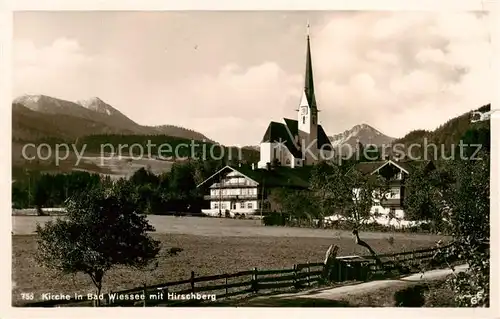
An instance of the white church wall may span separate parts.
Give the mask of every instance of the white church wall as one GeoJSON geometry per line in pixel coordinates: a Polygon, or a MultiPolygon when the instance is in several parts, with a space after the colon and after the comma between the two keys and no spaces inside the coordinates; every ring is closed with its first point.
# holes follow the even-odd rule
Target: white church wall
{"type": "Polygon", "coordinates": [[[260,144],[260,160],[258,163],[258,167],[261,168],[266,168],[267,163],[271,163],[273,159],[272,157],[273,153],[273,144],[269,142],[265,142],[260,144]]]}

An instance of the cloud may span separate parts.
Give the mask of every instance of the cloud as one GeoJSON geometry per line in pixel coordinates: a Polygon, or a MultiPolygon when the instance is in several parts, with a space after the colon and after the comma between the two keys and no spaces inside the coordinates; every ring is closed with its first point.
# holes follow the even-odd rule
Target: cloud
{"type": "MultiPolygon", "coordinates": [[[[173,85],[168,87],[160,87],[150,94],[151,99],[147,103],[159,112],[179,106],[182,111],[172,115],[166,110],[165,115],[175,117],[175,123],[200,131],[213,138],[224,143],[246,145],[258,143],[263,135],[267,125],[271,120],[280,121],[288,114],[293,114],[298,102],[296,96],[301,84],[301,76],[291,76],[281,69],[277,63],[271,62],[265,62],[259,65],[243,68],[235,64],[229,64],[221,68],[217,75],[198,75],[181,79],[173,85]]],[[[146,115],[138,121],[147,121],[146,115]]]]}
{"type": "Polygon", "coordinates": [[[28,39],[17,39],[13,44],[13,76],[14,95],[29,94],[43,94],[64,99],[75,100],[97,95],[102,89],[98,88],[106,84],[112,77],[120,77],[119,66],[113,58],[99,55],[92,55],[85,52],[77,40],[63,37],[55,39],[50,45],[42,46],[35,45],[33,41],[28,39]]]}
{"type": "Polygon", "coordinates": [[[491,50],[486,20],[488,16],[480,17],[472,13],[377,13],[363,14],[347,20],[331,20],[314,39],[316,50],[312,56],[317,59],[315,66],[321,70],[317,75],[319,105],[323,110],[320,120],[330,133],[336,133],[360,123],[368,123],[380,128],[386,134],[399,137],[416,128],[433,129],[453,117],[490,102],[491,91],[489,87],[491,50]],[[340,36],[341,31],[348,29],[348,36],[340,36]]]}
{"type": "MultiPolygon", "coordinates": [[[[418,13],[369,13],[343,19],[333,19],[316,34],[312,35],[313,64],[318,102],[321,109],[320,120],[329,134],[334,134],[360,123],[369,123],[391,136],[400,137],[414,129],[433,129],[453,117],[489,102],[490,92],[485,83],[489,77],[488,63],[490,46],[484,18],[470,13],[452,14],[418,13]],[[458,29],[471,30],[471,34],[458,29]]],[[[192,85],[188,106],[196,118],[205,118],[207,122],[219,124],[211,126],[200,121],[197,129],[211,131],[212,136],[221,140],[245,141],[245,144],[258,143],[269,121],[279,119],[284,116],[293,117],[291,110],[298,102],[302,88],[302,74],[290,74],[279,68],[278,63],[267,62],[245,69],[232,65],[222,68],[217,76],[188,80],[181,91],[192,85]],[[239,117],[239,120],[227,118],[224,114],[239,117]],[[253,119],[252,125],[243,125],[253,119]]]]}
{"type": "MultiPolygon", "coordinates": [[[[400,137],[414,129],[433,129],[453,117],[490,102],[491,85],[489,85],[491,53],[487,23],[488,16],[474,13],[392,12],[365,12],[346,15],[334,14],[323,25],[313,26],[311,41],[317,101],[321,110],[320,121],[331,136],[362,122],[370,124],[391,136],[400,137]]],[[[208,41],[205,47],[210,48],[210,58],[219,61],[202,70],[196,70],[211,60],[196,60],[195,54],[202,55],[204,46],[197,52],[190,51],[195,70],[183,75],[168,73],[168,67],[179,67],[174,60],[162,57],[158,52],[149,56],[142,46],[134,46],[131,53],[121,47],[119,52],[93,50],[91,54],[75,39],[59,37],[49,45],[39,46],[28,40],[15,40],[14,85],[16,93],[40,93],[73,100],[94,96],[99,96],[141,124],[175,124],[201,131],[211,138],[226,144],[258,144],[270,120],[279,121],[284,117],[293,117],[303,89],[303,72],[289,70],[284,66],[289,64],[288,56],[257,59],[248,59],[257,49],[268,52],[274,42],[261,33],[262,42],[240,40],[229,47],[219,38],[220,49],[211,48],[208,41]],[[253,62],[246,64],[233,57],[240,55],[253,62]],[[150,56],[154,56],[158,62],[147,61],[150,56]],[[164,72],[164,76],[158,78],[155,74],[164,72]],[[161,59],[167,60],[168,64],[161,64],[161,59]]],[[[293,70],[304,70],[304,60],[293,70]]],[[[292,48],[303,50],[304,44],[297,46],[295,40],[292,48]]],[[[272,19],[261,23],[274,26],[272,19]]],[[[176,59],[182,59],[182,54],[177,52],[176,59]]]]}

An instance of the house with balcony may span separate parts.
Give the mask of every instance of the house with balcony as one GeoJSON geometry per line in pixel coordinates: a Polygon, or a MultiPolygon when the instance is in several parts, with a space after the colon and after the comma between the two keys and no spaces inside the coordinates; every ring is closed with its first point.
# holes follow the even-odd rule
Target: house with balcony
{"type": "Polygon", "coordinates": [[[386,161],[363,162],[356,164],[354,168],[363,174],[367,174],[372,175],[376,174],[380,175],[389,181],[390,190],[386,195],[384,199],[372,207],[371,212],[374,217],[374,221],[380,224],[398,226],[402,223],[408,223],[405,219],[404,207],[405,187],[405,181],[412,172],[421,167],[428,171],[432,171],[436,168],[433,162],[428,160],[401,161],[395,160],[384,160],[386,161]]]}
{"type": "Polygon", "coordinates": [[[309,185],[308,181],[311,167],[292,168],[281,166],[272,166],[270,165],[266,168],[259,168],[254,165],[246,165],[232,166],[228,165],[221,169],[196,187],[203,190],[205,194],[204,199],[209,203],[207,208],[202,209],[202,213],[210,216],[231,217],[239,215],[246,216],[259,215],[274,210],[273,203],[267,200],[271,192],[274,188],[307,189],[309,185]]]}

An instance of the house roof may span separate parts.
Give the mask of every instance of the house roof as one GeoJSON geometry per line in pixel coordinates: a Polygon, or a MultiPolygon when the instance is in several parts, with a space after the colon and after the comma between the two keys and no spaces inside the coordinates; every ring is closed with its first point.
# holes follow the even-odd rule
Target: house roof
{"type": "Polygon", "coordinates": [[[410,174],[418,168],[424,166],[433,165],[432,161],[428,160],[410,160],[398,161],[387,160],[383,161],[363,162],[355,164],[355,168],[359,171],[364,174],[372,174],[378,169],[386,165],[393,165],[402,169],[406,172],[410,174]]]}
{"type": "Polygon", "coordinates": [[[304,188],[309,188],[309,182],[308,182],[311,172],[311,167],[290,168],[281,166],[275,167],[269,170],[256,168],[254,169],[247,165],[235,166],[230,166],[228,165],[217,172],[196,187],[201,186],[212,181],[217,181],[217,177],[229,171],[236,171],[261,185],[263,184],[267,187],[281,187],[304,188]]]}
{"type": "Polygon", "coordinates": [[[233,169],[254,180],[260,184],[264,183],[268,187],[288,187],[305,188],[309,187],[309,180],[311,169],[310,167],[290,168],[289,167],[279,166],[273,168],[269,170],[265,169],[256,169],[252,170],[252,168],[244,165],[240,167],[232,167],[233,169]]]}

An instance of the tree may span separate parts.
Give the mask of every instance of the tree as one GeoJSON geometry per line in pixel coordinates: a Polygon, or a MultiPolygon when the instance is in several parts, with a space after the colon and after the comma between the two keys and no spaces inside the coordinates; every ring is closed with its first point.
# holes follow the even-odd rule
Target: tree
{"type": "Polygon", "coordinates": [[[311,179],[311,188],[316,197],[316,201],[322,210],[322,215],[329,211],[342,218],[352,227],[355,238],[355,243],[366,248],[375,258],[378,264],[382,264],[376,253],[369,244],[359,238],[359,231],[373,216],[371,212],[371,208],[385,198],[389,190],[389,186],[390,179],[386,178],[379,174],[369,175],[364,175],[353,167],[349,167],[343,168],[334,164],[325,163],[317,165],[313,171],[311,179]]]}
{"type": "Polygon", "coordinates": [[[110,187],[97,186],[84,193],[79,193],[69,199],[66,205],[67,214],[66,218],[47,222],[44,227],[37,225],[37,231],[39,236],[37,260],[44,266],[67,273],[73,273],[82,272],[89,275],[96,288],[97,296],[101,293],[102,283],[106,272],[116,265],[121,265],[137,267],[144,267],[157,255],[160,249],[160,242],[151,239],[146,232],[155,230],[148,222],[140,207],[137,203],[137,195],[131,184],[124,180],[119,180],[110,187]]]}
{"type": "Polygon", "coordinates": [[[427,172],[424,166],[419,166],[408,177],[405,181],[405,195],[404,199],[405,215],[406,219],[410,220],[427,221],[431,222],[435,231],[442,230],[443,224],[443,213],[442,194],[438,186],[440,177],[437,171],[431,172],[427,172]]]}
{"type": "Polygon", "coordinates": [[[365,175],[358,171],[353,167],[346,168],[333,164],[324,163],[318,165],[313,171],[311,179],[311,188],[321,211],[321,215],[333,214],[337,215],[350,223],[353,229],[360,230],[373,216],[371,213],[371,208],[382,200],[388,192],[388,180],[380,175],[365,175]]]}
{"type": "Polygon", "coordinates": [[[450,283],[455,291],[459,305],[466,306],[489,306],[490,256],[489,252],[490,222],[489,216],[490,212],[490,161],[489,154],[485,151],[480,154],[481,160],[458,160],[453,162],[451,168],[454,181],[443,189],[443,195],[450,211],[450,223],[454,244],[450,250],[444,252],[453,256],[457,255],[467,262],[469,266],[466,272],[459,274],[451,279],[450,283]]]}
{"type": "Polygon", "coordinates": [[[46,175],[42,175],[42,177],[40,178],[35,186],[34,193],[34,204],[36,208],[38,216],[39,215],[44,215],[44,213],[42,209],[47,203],[50,197],[48,187],[49,189],[50,185],[47,181],[46,175]]]}
{"type": "Polygon", "coordinates": [[[311,226],[313,223],[313,219],[316,217],[315,212],[315,204],[308,190],[292,190],[281,188],[274,188],[269,195],[269,201],[274,203],[274,207],[278,209],[280,214],[284,214],[296,218],[300,222],[305,219],[311,226]]]}
{"type": "Polygon", "coordinates": [[[141,168],[134,172],[130,179],[131,182],[136,185],[143,185],[150,184],[156,186],[157,186],[159,182],[159,178],[153,173],[148,169],[141,167],[141,168]]]}
{"type": "Polygon", "coordinates": [[[349,196],[352,198],[349,202],[348,198],[345,200],[347,204],[345,208],[341,210],[342,213],[347,220],[351,221],[355,230],[359,230],[374,217],[371,211],[372,207],[382,202],[390,191],[389,184],[390,180],[378,174],[370,175],[366,175],[356,170],[351,170],[345,177],[347,188],[353,190],[349,196]]]}
{"type": "Polygon", "coordinates": [[[345,181],[345,172],[342,166],[326,162],[321,162],[315,165],[311,173],[310,184],[317,210],[317,215],[321,218],[340,213],[341,210],[346,207],[347,203],[351,200],[350,195],[353,189],[349,189],[349,185],[345,181]]]}

